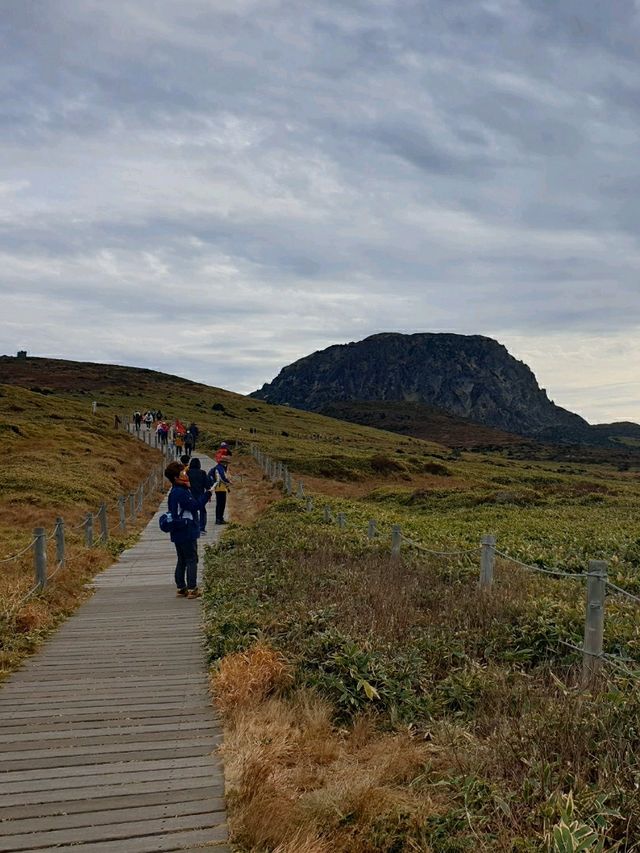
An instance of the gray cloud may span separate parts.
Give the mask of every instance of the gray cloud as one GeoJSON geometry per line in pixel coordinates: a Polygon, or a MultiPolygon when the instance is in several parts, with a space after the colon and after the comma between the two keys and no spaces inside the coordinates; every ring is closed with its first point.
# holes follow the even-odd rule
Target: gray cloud
{"type": "Polygon", "coordinates": [[[105,3],[101,0],[6,0],[0,22],[0,294],[3,305],[0,348],[144,364],[246,391],[259,386],[287,362],[323,346],[383,330],[481,332],[515,344],[556,400],[592,418],[638,417],[638,380],[621,375],[639,354],[631,343],[640,324],[637,142],[640,110],[639,19],[635,2],[595,4],[494,0],[425,3],[357,0],[201,0],[105,3]],[[585,351],[602,354],[585,386],[585,351]]]}

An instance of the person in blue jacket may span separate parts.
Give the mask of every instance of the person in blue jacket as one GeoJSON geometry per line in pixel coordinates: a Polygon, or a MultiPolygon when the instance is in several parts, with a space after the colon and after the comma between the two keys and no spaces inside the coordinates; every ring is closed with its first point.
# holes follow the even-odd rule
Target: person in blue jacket
{"type": "Polygon", "coordinates": [[[175,580],[178,596],[194,599],[202,595],[197,586],[197,564],[198,560],[197,543],[200,534],[199,515],[199,504],[190,491],[188,475],[181,463],[176,461],[169,464],[165,470],[165,475],[172,485],[168,498],[168,509],[174,520],[170,538],[176,548],[177,560],[175,572],[175,580]]]}

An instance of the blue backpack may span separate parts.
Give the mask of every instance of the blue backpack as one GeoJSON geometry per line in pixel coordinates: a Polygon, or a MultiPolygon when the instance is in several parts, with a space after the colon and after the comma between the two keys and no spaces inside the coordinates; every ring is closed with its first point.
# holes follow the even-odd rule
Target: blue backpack
{"type": "Polygon", "coordinates": [[[162,532],[167,533],[172,533],[174,530],[174,519],[172,513],[167,512],[160,515],[159,520],[159,527],[162,532]]]}
{"type": "Polygon", "coordinates": [[[175,517],[169,510],[168,512],[161,514],[158,521],[160,530],[165,533],[174,533],[182,530],[188,526],[190,519],[182,517],[182,513],[175,517]]]}

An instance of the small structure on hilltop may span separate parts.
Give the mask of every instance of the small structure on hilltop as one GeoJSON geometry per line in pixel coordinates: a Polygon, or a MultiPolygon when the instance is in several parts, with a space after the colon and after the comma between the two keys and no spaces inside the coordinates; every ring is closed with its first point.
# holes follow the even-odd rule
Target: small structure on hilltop
{"type": "Polygon", "coordinates": [[[26,359],[27,357],[27,351],[23,350],[19,350],[21,351],[18,351],[16,357],[19,359],[26,359]]]}

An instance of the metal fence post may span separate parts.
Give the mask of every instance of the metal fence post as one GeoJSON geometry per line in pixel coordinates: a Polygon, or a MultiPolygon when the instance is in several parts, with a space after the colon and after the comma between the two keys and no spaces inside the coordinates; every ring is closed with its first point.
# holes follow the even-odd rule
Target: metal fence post
{"type": "Polygon", "coordinates": [[[100,534],[102,542],[107,542],[108,538],[108,521],[106,507],[105,503],[101,503],[99,511],[100,534]]]}
{"type": "Polygon", "coordinates": [[[35,577],[36,583],[42,591],[45,588],[47,579],[47,566],[46,535],[44,527],[38,527],[33,530],[35,541],[33,546],[34,556],[34,561],[35,577]]]}
{"type": "Polygon", "coordinates": [[[401,548],[401,529],[400,525],[396,524],[392,525],[391,548],[391,556],[395,558],[399,557],[401,548]]]}
{"type": "Polygon", "coordinates": [[[606,561],[593,560],[589,562],[587,583],[586,606],[583,651],[583,686],[587,687],[592,685],[601,667],[603,647],[604,613],[608,572],[606,561]]]}
{"type": "Polygon", "coordinates": [[[375,539],[376,533],[376,523],[375,519],[370,519],[368,523],[367,537],[371,541],[375,539]]]}
{"type": "Polygon", "coordinates": [[[324,522],[327,523],[331,523],[332,519],[331,514],[331,509],[329,505],[325,505],[324,510],[324,522]]]}
{"type": "Polygon", "coordinates": [[[344,529],[346,525],[346,518],[344,513],[340,511],[337,515],[337,522],[338,526],[340,529],[344,529]]]}
{"type": "Polygon", "coordinates": [[[85,532],[85,547],[91,548],[93,544],[93,513],[87,513],[84,526],[85,532]]]}
{"type": "Polygon", "coordinates": [[[479,583],[481,589],[487,590],[492,588],[495,562],[495,554],[496,540],[494,535],[486,535],[482,537],[481,544],[480,576],[479,583]]]}
{"type": "Polygon", "coordinates": [[[64,521],[62,517],[58,517],[56,520],[56,533],[55,537],[56,541],[56,563],[63,565],[65,564],[65,538],[64,521]]]}
{"type": "Polygon", "coordinates": [[[125,506],[126,498],[123,496],[119,496],[118,501],[119,527],[121,531],[126,531],[126,515],[125,506]]]}

